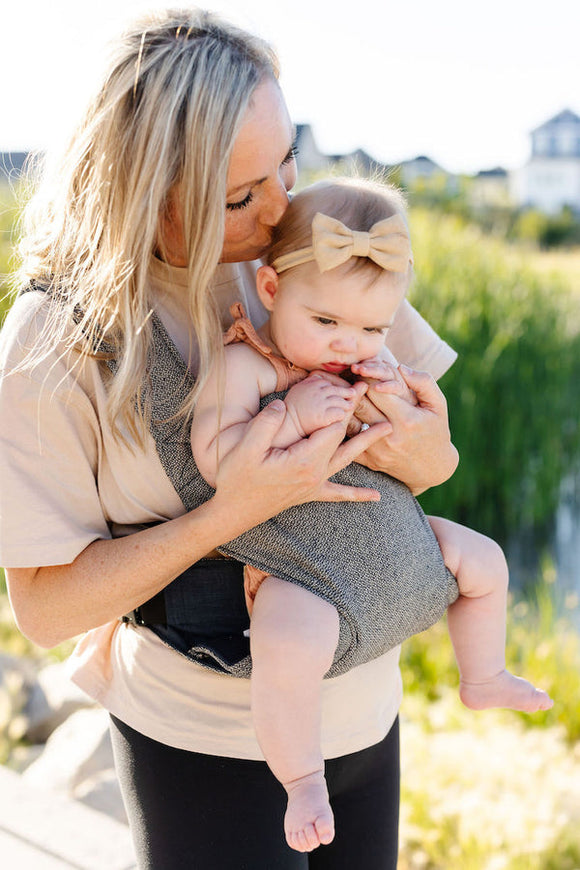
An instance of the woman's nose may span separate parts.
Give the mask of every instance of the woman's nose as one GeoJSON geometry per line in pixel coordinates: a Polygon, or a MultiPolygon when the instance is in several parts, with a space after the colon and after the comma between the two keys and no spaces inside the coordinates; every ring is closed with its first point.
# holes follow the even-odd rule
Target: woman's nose
{"type": "Polygon", "coordinates": [[[288,191],[282,179],[278,178],[270,187],[268,194],[268,201],[264,216],[264,223],[270,226],[276,226],[279,222],[287,209],[289,202],[288,191]]]}

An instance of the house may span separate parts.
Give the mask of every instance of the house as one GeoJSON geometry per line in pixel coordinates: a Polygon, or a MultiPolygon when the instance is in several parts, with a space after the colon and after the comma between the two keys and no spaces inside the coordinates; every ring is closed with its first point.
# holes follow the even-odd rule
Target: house
{"type": "Polygon", "coordinates": [[[483,209],[497,207],[507,207],[511,206],[509,175],[508,171],[500,166],[491,169],[479,171],[476,175],[472,176],[469,191],[469,201],[474,209],[483,209]]]}
{"type": "Polygon", "coordinates": [[[313,132],[310,124],[298,124],[296,127],[296,135],[295,144],[297,151],[297,156],[296,161],[298,172],[308,173],[313,172],[318,172],[326,169],[330,166],[330,161],[328,157],[320,152],[314,138],[313,132]]]}
{"type": "Polygon", "coordinates": [[[24,166],[28,153],[26,152],[0,152],[0,183],[16,183],[22,174],[24,166]]]}
{"type": "Polygon", "coordinates": [[[430,158],[424,155],[419,155],[412,159],[404,161],[399,165],[400,174],[402,183],[408,188],[412,187],[419,182],[431,181],[436,178],[442,176],[444,172],[441,167],[430,158]]]}
{"type": "Polygon", "coordinates": [[[526,165],[514,173],[512,179],[512,194],[517,204],[523,207],[533,207],[550,214],[558,214],[565,205],[580,213],[580,117],[569,109],[565,109],[531,132],[531,155],[526,165]]]}
{"type": "Polygon", "coordinates": [[[315,173],[330,172],[334,170],[347,172],[350,168],[354,168],[358,171],[367,175],[383,171],[389,168],[375,160],[360,148],[348,154],[323,154],[319,149],[315,141],[312,129],[310,124],[299,124],[296,128],[297,166],[298,172],[304,176],[315,173]]]}

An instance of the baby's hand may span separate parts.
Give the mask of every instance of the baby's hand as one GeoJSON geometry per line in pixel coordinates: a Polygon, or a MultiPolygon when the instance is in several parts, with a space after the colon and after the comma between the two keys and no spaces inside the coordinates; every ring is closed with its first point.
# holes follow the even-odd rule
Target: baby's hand
{"type": "MultiPolygon", "coordinates": [[[[362,379],[368,386],[367,394],[360,401],[366,403],[370,402],[388,419],[387,407],[383,399],[385,395],[394,395],[406,401],[412,405],[417,405],[417,396],[408,386],[402,377],[396,364],[380,358],[376,357],[352,365],[351,369],[354,374],[362,379]]],[[[347,436],[351,437],[360,431],[361,425],[357,418],[360,405],[347,429],[347,436]]]]}
{"type": "Polygon", "coordinates": [[[289,390],[284,400],[287,407],[288,415],[296,428],[299,437],[308,436],[318,429],[343,420],[348,416],[352,415],[367,388],[365,384],[351,386],[343,381],[327,378],[324,373],[314,372],[289,390]]]}
{"type": "Polygon", "coordinates": [[[354,374],[361,377],[363,381],[369,385],[368,398],[376,404],[375,398],[376,394],[386,393],[390,395],[396,395],[414,405],[418,404],[416,394],[408,386],[402,377],[396,365],[385,360],[377,357],[351,365],[351,369],[354,374]]]}

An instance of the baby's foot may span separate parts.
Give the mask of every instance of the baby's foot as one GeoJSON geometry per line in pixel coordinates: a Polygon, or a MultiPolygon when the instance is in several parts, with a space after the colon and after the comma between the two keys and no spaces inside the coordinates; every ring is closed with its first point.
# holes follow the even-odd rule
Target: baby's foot
{"type": "Polygon", "coordinates": [[[498,675],[484,682],[472,683],[461,680],[460,685],[460,696],[463,703],[470,709],[478,710],[499,707],[530,713],[549,709],[553,706],[553,702],[546,692],[536,688],[526,680],[515,676],[504,669],[498,675]]]}
{"type": "Polygon", "coordinates": [[[334,837],[334,817],[330,806],[327,787],[323,772],[321,769],[284,785],[288,795],[288,803],[284,826],[287,841],[290,847],[300,852],[309,852],[321,845],[330,843],[334,837]]]}

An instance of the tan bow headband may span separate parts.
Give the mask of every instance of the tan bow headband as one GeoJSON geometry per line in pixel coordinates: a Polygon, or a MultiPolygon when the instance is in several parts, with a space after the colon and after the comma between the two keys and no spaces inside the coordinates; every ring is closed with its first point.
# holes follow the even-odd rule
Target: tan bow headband
{"type": "Polygon", "coordinates": [[[271,264],[278,274],[300,264],[316,261],[321,273],[339,266],[352,257],[367,257],[387,271],[405,273],[412,262],[412,251],[407,227],[401,215],[397,214],[374,224],[368,232],[352,231],[340,221],[318,212],[312,221],[312,246],[300,249],[281,256],[271,264]]]}

